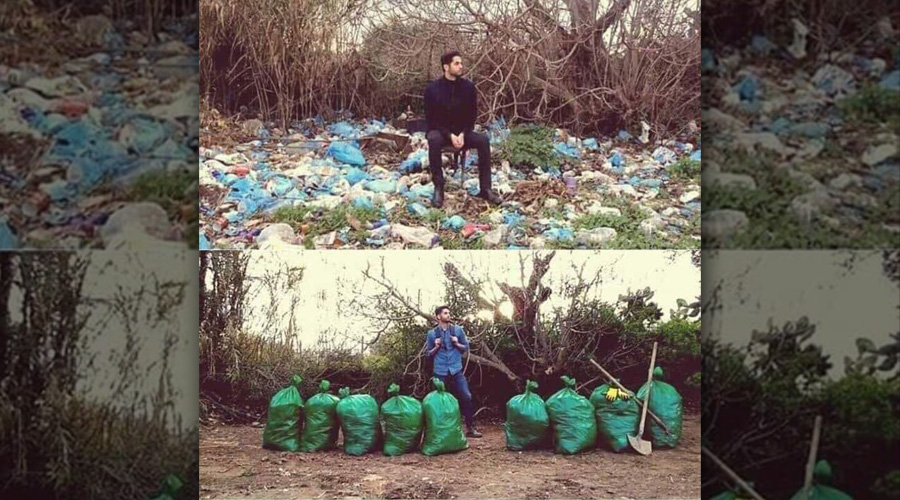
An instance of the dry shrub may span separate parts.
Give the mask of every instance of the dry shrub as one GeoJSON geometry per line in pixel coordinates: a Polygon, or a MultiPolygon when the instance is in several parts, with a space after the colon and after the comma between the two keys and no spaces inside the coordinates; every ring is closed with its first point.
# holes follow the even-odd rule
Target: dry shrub
{"type": "Polygon", "coordinates": [[[699,114],[699,26],[696,14],[688,11],[688,0],[622,0],[603,13],[595,0],[548,0],[471,3],[465,0],[393,0],[389,2],[341,1],[303,0],[286,9],[286,1],[201,0],[201,81],[214,106],[231,115],[243,106],[285,126],[295,120],[346,108],[364,116],[393,117],[410,107],[420,114],[423,109],[422,95],[426,82],[440,75],[439,55],[450,49],[459,50],[480,94],[480,122],[502,115],[513,121],[533,121],[565,127],[581,132],[611,132],[622,126],[636,127],[638,119],[646,119],[659,133],[679,131],[699,114]]]}
{"type": "Polygon", "coordinates": [[[503,115],[509,120],[547,123],[581,132],[611,133],[624,126],[635,127],[639,119],[646,119],[659,133],[677,131],[698,115],[700,32],[696,14],[687,9],[689,3],[679,0],[644,0],[617,2],[605,12],[597,10],[597,3],[585,0],[561,3],[554,1],[533,1],[520,8],[511,3],[479,4],[477,9],[465,0],[437,0],[430,2],[399,1],[401,15],[368,36],[362,52],[369,69],[378,81],[394,85],[379,85],[380,112],[390,116],[411,100],[421,110],[421,95],[425,82],[440,75],[439,55],[449,49],[462,51],[470,77],[478,84],[482,122],[503,115]]]}
{"type": "Polygon", "coordinates": [[[352,56],[343,50],[350,36],[353,20],[361,15],[363,2],[348,0],[200,0],[200,49],[201,89],[214,105],[228,114],[238,111],[240,105],[250,103],[265,116],[279,120],[284,127],[295,117],[307,116],[330,109],[354,108],[359,97],[359,72],[347,74],[347,69],[353,66],[352,56]]]}
{"type": "Polygon", "coordinates": [[[766,33],[776,37],[778,41],[787,44],[792,36],[791,19],[798,18],[810,28],[809,40],[812,51],[818,53],[857,47],[863,39],[873,38],[875,25],[879,19],[886,16],[890,17],[894,26],[900,25],[900,11],[895,3],[877,0],[744,0],[737,2],[722,0],[704,0],[702,17],[705,46],[716,47],[728,44],[741,46],[747,43],[753,35],[766,33]]]}
{"type": "Polygon", "coordinates": [[[184,426],[175,409],[177,399],[169,363],[179,339],[167,326],[172,308],[183,300],[183,288],[175,289],[168,283],[157,282],[131,294],[120,289],[108,300],[88,296],[82,291],[88,260],[73,253],[47,252],[0,255],[0,326],[5,334],[0,337],[0,498],[146,498],[159,489],[162,480],[169,474],[176,474],[186,483],[179,498],[198,498],[199,488],[196,473],[199,461],[197,429],[184,426]],[[97,353],[90,348],[108,323],[103,318],[118,318],[124,326],[125,347],[109,357],[114,366],[109,397],[91,396],[88,388],[98,388],[94,362],[97,353]],[[148,321],[156,334],[163,336],[164,346],[159,359],[144,368],[138,362],[142,340],[133,327],[136,321],[148,321]],[[14,305],[8,298],[21,295],[21,320],[5,313],[14,305]],[[143,388],[148,374],[158,375],[153,393],[148,395],[143,388]],[[100,326],[89,327],[87,318],[99,309],[100,326]]]}

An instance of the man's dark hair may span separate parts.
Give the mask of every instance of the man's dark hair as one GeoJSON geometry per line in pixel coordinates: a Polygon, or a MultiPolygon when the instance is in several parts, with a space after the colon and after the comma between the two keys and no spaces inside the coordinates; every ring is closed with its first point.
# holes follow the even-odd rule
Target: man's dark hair
{"type": "Polygon", "coordinates": [[[454,57],[461,56],[460,52],[456,51],[451,51],[442,55],[441,60],[441,68],[443,71],[443,65],[450,65],[452,62],[454,57]]]}
{"type": "Polygon", "coordinates": [[[435,316],[437,316],[441,314],[445,309],[448,310],[450,309],[449,306],[445,305],[440,305],[442,306],[438,306],[435,310],[435,316]]]}

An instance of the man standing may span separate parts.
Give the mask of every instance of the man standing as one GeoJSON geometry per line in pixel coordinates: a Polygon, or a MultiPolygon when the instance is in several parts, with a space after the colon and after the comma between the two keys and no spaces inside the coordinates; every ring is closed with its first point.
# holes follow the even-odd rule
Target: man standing
{"type": "Polygon", "coordinates": [[[463,372],[462,359],[462,354],[470,348],[462,327],[450,323],[451,317],[449,306],[439,306],[435,311],[435,315],[438,322],[437,326],[428,332],[425,349],[426,355],[434,361],[433,372],[456,397],[459,401],[461,410],[468,430],[465,436],[478,438],[483,435],[475,428],[472,401],[472,396],[463,372]]]}
{"type": "Polygon", "coordinates": [[[442,168],[441,149],[449,144],[458,149],[476,149],[478,153],[479,183],[480,192],[478,196],[498,206],[501,202],[500,197],[491,191],[491,171],[490,144],[486,135],[474,132],[474,126],[477,115],[477,93],[473,83],[462,77],[463,71],[462,60],[458,51],[445,53],[441,58],[443,76],[429,83],[424,93],[425,111],[428,130],[429,164],[435,189],[432,203],[435,208],[442,207],[444,195],[444,177],[442,168]]]}

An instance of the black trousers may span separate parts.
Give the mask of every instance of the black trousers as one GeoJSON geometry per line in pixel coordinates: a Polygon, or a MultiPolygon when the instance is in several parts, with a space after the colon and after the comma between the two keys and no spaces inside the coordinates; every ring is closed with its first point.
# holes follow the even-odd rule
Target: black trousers
{"type": "MultiPolygon", "coordinates": [[[[463,150],[476,149],[478,153],[479,185],[481,193],[488,193],[491,188],[491,170],[490,144],[487,135],[474,132],[465,133],[463,150]]],[[[452,144],[449,138],[444,138],[438,130],[432,130],[427,133],[429,152],[429,164],[435,189],[443,189],[445,182],[442,167],[441,152],[442,148],[452,144]]]]}

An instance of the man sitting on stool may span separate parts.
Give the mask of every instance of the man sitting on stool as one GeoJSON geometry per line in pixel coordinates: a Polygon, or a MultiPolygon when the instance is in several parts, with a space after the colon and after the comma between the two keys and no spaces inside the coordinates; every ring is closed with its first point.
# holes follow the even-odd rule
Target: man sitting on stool
{"type": "Polygon", "coordinates": [[[443,76],[429,83],[424,95],[426,120],[428,127],[429,164],[434,184],[433,206],[439,208],[443,205],[444,193],[444,178],[442,166],[442,148],[448,145],[460,150],[467,149],[476,149],[478,153],[479,184],[480,191],[478,196],[498,206],[501,202],[500,197],[491,191],[491,174],[490,145],[487,135],[473,132],[477,111],[477,93],[473,83],[462,77],[463,72],[462,59],[457,51],[445,53],[441,58],[443,76]]]}

